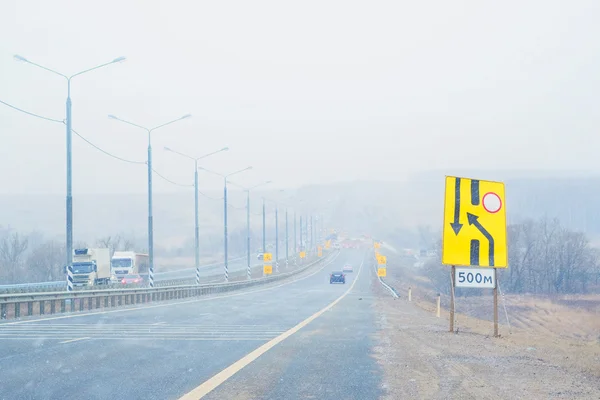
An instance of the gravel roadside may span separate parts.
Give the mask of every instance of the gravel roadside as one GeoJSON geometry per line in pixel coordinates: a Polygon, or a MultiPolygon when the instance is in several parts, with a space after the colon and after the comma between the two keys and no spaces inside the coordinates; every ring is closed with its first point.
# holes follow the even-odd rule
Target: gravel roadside
{"type": "Polygon", "coordinates": [[[530,338],[522,336],[494,338],[484,333],[492,331],[488,323],[461,315],[461,326],[465,328],[455,335],[448,332],[447,314],[443,313],[441,318],[436,318],[435,314],[403,299],[395,299],[375,280],[377,299],[375,304],[379,327],[376,337],[378,343],[374,355],[384,370],[384,388],[387,393],[383,399],[415,398],[430,399],[600,399],[600,354],[597,348],[578,347],[576,343],[556,338],[546,338],[532,333],[530,338]]]}

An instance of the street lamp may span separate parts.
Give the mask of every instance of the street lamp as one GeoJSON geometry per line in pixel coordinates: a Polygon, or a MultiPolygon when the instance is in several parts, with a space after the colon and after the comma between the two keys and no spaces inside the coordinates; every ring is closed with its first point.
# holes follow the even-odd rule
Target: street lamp
{"type": "MultiPolygon", "coordinates": [[[[275,254],[275,258],[276,272],[280,271],[279,270],[279,219],[278,214],[279,202],[275,200],[275,254]]],[[[281,192],[286,191],[282,189],[278,191],[281,192]]],[[[287,260],[286,262],[286,267],[287,265],[287,260]]],[[[286,230],[286,234],[287,236],[287,232],[286,230]]]]}
{"type": "Polygon", "coordinates": [[[246,192],[247,196],[247,202],[246,206],[247,216],[247,279],[250,280],[251,278],[251,257],[250,244],[251,240],[250,235],[250,191],[267,184],[271,184],[269,183],[273,182],[269,180],[255,185],[251,187],[247,188],[236,184],[230,181],[229,183],[242,188],[246,192]]]}
{"type": "Polygon", "coordinates": [[[149,274],[149,286],[154,288],[154,271],[153,238],[153,224],[152,201],[152,156],[151,137],[151,133],[156,130],[163,127],[187,118],[191,117],[191,114],[186,114],[181,117],[154,127],[150,128],[145,127],[117,117],[113,115],[108,115],[109,118],[119,121],[144,130],[147,132],[148,136],[147,174],[148,188],[148,228],[149,274]]]}
{"type": "Polygon", "coordinates": [[[67,287],[69,291],[73,291],[72,274],[73,240],[73,217],[72,194],[72,111],[71,113],[72,105],[70,93],[71,91],[71,80],[75,77],[94,70],[116,63],[124,61],[126,57],[118,57],[109,62],[84,70],[70,76],[61,73],[31,61],[19,55],[14,55],[15,60],[27,63],[62,77],[67,80],[66,121],[66,145],[67,149],[66,170],[67,177],[66,204],[66,255],[67,277],[67,287]]]}
{"type": "Polygon", "coordinates": [[[193,157],[183,153],[174,150],[167,147],[164,147],[165,150],[179,155],[186,158],[190,159],[194,161],[194,171],[195,205],[195,256],[196,278],[196,284],[200,285],[200,273],[199,250],[199,218],[198,211],[199,213],[198,194],[199,189],[198,186],[198,161],[202,159],[206,158],[212,155],[220,153],[229,150],[229,148],[225,147],[221,149],[204,155],[199,157],[193,157]]]}
{"type": "Polygon", "coordinates": [[[247,167],[228,174],[220,174],[202,167],[197,168],[220,176],[224,179],[224,240],[224,267],[225,281],[228,282],[228,238],[227,201],[227,182],[228,178],[235,175],[243,172],[252,169],[252,165],[247,167]]]}

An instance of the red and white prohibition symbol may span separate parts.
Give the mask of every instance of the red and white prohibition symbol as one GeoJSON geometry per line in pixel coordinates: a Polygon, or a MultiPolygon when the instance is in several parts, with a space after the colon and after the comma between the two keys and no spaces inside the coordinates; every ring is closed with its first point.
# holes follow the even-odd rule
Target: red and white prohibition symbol
{"type": "Polygon", "coordinates": [[[488,192],[483,196],[482,200],[482,204],[485,210],[490,213],[497,213],[502,207],[502,201],[500,197],[496,193],[492,192],[488,192]]]}
{"type": "Polygon", "coordinates": [[[488,192],[483,195],[482,204],[486,211],[492,214],[496,213],[502,209],[502,199],[496,193],[492,192],[488,192]]]}

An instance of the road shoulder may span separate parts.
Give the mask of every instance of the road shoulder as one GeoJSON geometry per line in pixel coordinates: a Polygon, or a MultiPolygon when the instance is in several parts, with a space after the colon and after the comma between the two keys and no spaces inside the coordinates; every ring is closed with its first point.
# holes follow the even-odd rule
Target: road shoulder
{"type": "MultiPolygon", "coordinates": [[[[498,398],[549,399],[558,398],[583,399],[600,398],[600,383],[598,375],[570,363],[560,363],[550,354],[545,354],[541,348],[526,345],[506,337],[494,338],[475,329],[466,329],[456,334],[447,332],[447,318],[436,318],[434,313],[420,308],[404,299],[393,299],[384,288],[380,287],[374,305],[377,311],[379,329],[376,335],[376,357],[384,372],[385,399],[412,398],[432,399],[443,398],[468,399],[487,399],[498,398]]],[[[468,327],[466,317],[463,317],[463,326],[468,327]]]]}

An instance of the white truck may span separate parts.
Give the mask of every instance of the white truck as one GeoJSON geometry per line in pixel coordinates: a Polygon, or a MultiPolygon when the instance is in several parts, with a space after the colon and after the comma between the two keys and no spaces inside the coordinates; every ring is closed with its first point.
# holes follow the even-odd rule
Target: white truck
{"type": "Polygon", "coordinates": [[[108,248],[86,248],[82,249],[73,249],[73,262],[72,266],[73,272],[73,286],[91,286],[110,283],[110,252],[108,248]]]}
{"type": "Polygon", "coordinates": [[[148,273],[149,265],[149,255],[132,251],[115,251],[111,260],[111,275],[113,280],[120,280],[126,275],[138,274],[143,275],[148,273]]]}

